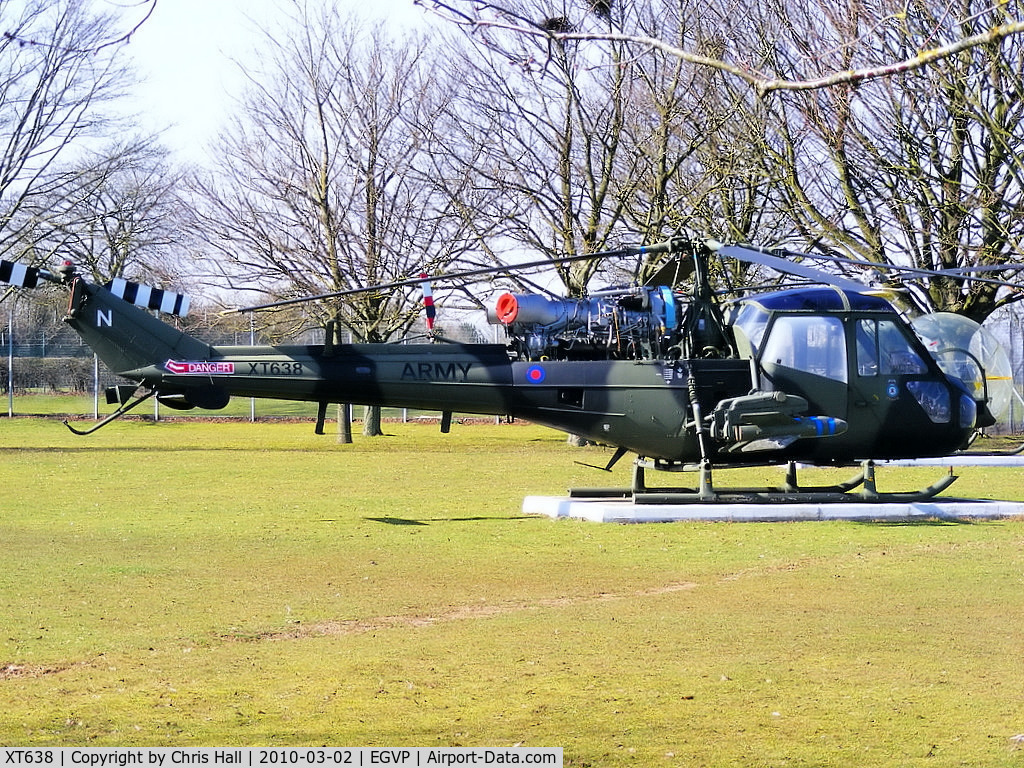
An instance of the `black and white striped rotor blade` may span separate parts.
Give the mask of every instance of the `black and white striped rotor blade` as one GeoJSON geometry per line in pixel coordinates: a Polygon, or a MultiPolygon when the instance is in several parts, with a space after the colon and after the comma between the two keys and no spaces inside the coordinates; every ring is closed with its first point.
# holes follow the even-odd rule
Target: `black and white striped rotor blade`
{"type": "Polygon", "coordinates": [[[30,267],[20,263],[0,260],[0,282],[6,283],[16,287],[33,288],[37,287],[40,280],[40,270],[34,267],[30,267]]]}
{"type": "Polygon", "coordinates": [[[120,278],[115,278],[104,286],[114,295],[137,306],[183,317],[187,314],[190,304],[190,299],[186,295],[137,283],[120,278]]]}

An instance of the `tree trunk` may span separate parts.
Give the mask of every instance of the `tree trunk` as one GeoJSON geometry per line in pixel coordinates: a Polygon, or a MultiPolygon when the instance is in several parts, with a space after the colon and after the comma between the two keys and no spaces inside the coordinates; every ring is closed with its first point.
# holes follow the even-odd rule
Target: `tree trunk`
{"type": "Polygon", "coordinates": [[[366,406],[364,412],[363,436],[372,437],[383,436],[384,434],[381,428],[381,410],[380,406],[366,406]]]}
{"type": "Polygon", "coordinates": [[[353,443],[351,425],[351,406],[348,404],[338,404],[337,409],[337,415],[338,431],[337,442],[340,444],[349,444],[353,443]]]}

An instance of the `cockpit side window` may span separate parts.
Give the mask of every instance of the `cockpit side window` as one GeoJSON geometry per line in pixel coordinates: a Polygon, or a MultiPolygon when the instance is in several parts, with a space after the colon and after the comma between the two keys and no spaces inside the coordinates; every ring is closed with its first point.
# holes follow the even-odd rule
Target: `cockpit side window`
{"type": "Polygon", "coordinates": [[[895,323],[889,320],[860,319],[857,323],[856,335],[857,345],[857,366],[859,375],[866,376],[904,374],[919,374],[927,372],[927,366],[895,323]]]}
{"type": "Polygon", "coordinates": [[[847,361],[844,329],[840,318],[832,316],[806,315],[779,315],[775,319],[763,343],[760,359],[764,363],[780,365],[838,381],[847,382],[847,361]]]}

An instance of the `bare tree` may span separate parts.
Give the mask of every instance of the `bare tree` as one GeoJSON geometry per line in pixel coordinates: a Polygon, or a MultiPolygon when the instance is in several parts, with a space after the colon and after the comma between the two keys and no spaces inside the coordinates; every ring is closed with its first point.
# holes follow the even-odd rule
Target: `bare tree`
{"type": "MultiPolygon", "coordinates": [[[[291,24],[283,31],[263,31],[264,69],[248,73],[250,85],[236,119],[221,139],[217,173],[197,186],[205,201],[201,225],[236,287],[257,288],[279,299],[363,289],[432,271],[457,258],[468,246],[460,217],[451,215],[451,201],[430,176],[437,163],[423,127],[432,124],[439,97],[426,42],[412,37],[393,41],[330,4],[314,12],[296,0],[291,24]]],[[[355,341],[382,342],[406,332],[419,316],[414,289],[385,292],[371,290],[309,305],[305,312],[323,325],[331,321],[348,330],[355,341]]],[[[363,431],[380,432],[374,421],[372,411],[363,431]]]]}
{"type": "MultiPolygon", "coordinates": [[[[629,175],[633,182],[625,187],[628,219],[648,241],[694,232],[734,241],[768,238],[776,241],[793,231],[779,205],[778,187],[786,172],[776,164],[769,144],[773,135],[770,117],[760,100],[725,74],[675,57],[660,50],[646,51],[635,46],[629,67],[637,86],[632,89],[629,133],[638,161],[629,175]]],[[[739,54],[737,41],[747,38],[748,6],[725,0],[718,2],[678,3],[671,9],[639,3],[629,25],[718,58],[732,58],[739,54]]],[[[642,280],[659,265],[657,258],[644,262],[637,277],[642,280]]]]}
{"type": "Polygon", "coordinates": [[[53,178],[61,183],[55,185],[51,196],[36,195],[26,205],[25,212],[30,215],[33,242],[38,251],[71,258],[81,271],[91,274],[94,280],[101,281],[116,277],[159,282],[168,286],[182,288],[185,258],[191,248],[180,195],[183,190],[183,172],[172,165],[167,152],[150,136],[123,144],[116,144],[94,153],[87,153],[69,166],[56,169],[53,178]]]}
{"type": "Polygon", "coordinates": [[[128,72],[119,53],[126,38],[120,32],[117,16],[95,14],[92,3],[81,0],[29,0],[24,3],[3,3],[3,33],[0,37],[0,251],[20,259],[25,246],[24,227],[32,227],[32,218],[25,214],[33,199],[58,197],[69,178],[53,171],[59,160],[88,140],[102,135],[111,125],[110,104],[126,91],[128,72]]]}
{"type": "MultiPolygon", "coordinates": [[[[644,93],[649,84],[634,68],[633,54],[625,44],[613,43],[582,49],[576,42],[496,33],[459,54],[465,58],[466,84],[457,103],[451,131],[461,131],[456,145],[464,152],[464,166],[473,170],[475,189],[497,190],[498,205],[477,224],[492,249],[504,241],[510,251],[526,250],[554,258],[569,253],[595,253],[634,239],[639,213],[635,203],[640,187],[657,183],[646,170],[653,128],[643,111],[652,99],[644,93]]],[[[618,4],[568,1],[554,8],[535,0],[524,0],[515,6],[515,13],[553,31],[583,25],[599,29],[611,29],[626,9],[618,4]]],[[[595,260],[554,267],[568,295],[582,295],[601,264],[595,260]]],[[[659,228],[648,220],[644,233],[659,228]]],[[[493,253],[495,259],[512,255],[493,253]]]]}
{"type": "MultiPolygon", "coordinates": [[[[632,47],[635,73],[651,66],[659,83],[686,82],[682,98],[671,88],[650,91],[649,159],[638,164],[631,220],[692,225],[739,240],[754,234],[761,242],[789,239],[797,230],[803,246],[830,246],[868,260],[901,262],[938,270],[990,268],[1018,259],[1021,140],[1021,44],[1012,5],[970,1],[958,4],[764,2],[740,9],[710,2],[699,15],[678,4],[656,24],[641,15],[614,14],[615,26],[599,31],[579,16],[559,15],[557,24],[510,3],[465,3],[455,0],[432,5],[491,49],[509,50],[508,36],[536,42],[532,66],[545,71],[558,63],[557,51],[574,44],[581,59],[613,43],[632,47]],[[688,136],[682,124],[699,115],[704,132],[688,136]],[[663,62],[670,59],[696,66],[678,70],[681,80],[663,62]],[[661,149],[672,142],[676,154],[661,149]]],[[[925,298],[934,306],[982,319],[1000,305],[1022,296],[961,272],[932,279],[925,298]]]]}
{"type": "MultiPolygon", "coordinates": [[[[777,188],[785,173],[770,164],[768,115],[755,97],[720,74],[664,53],[615,38],[584,45],[564,31],[638,29],[721,57],[745,28],[733,3],[682,2],[671,8],[629,0],[598,4],[569,0],[553,5],[533,0],[523,0],[504,10],[520,24],[549,31],[553,38],[520,35],[511,27],[488,28],[477,36],[467,64],[472,74],[458,107],[466,138],[458,143],[473,151],[465,160],[477,176],[477,186],[502,190],[502,204],[487,231],[493,241],[499,234],[519,248],[555,257],[570,253],[591,253],[627,243],[651,242],[695,230],[731,239],[743,239],[754,232],[791,230],[779,212],[777,188]],[[491,139],[481,145],[471,135],[491,139]]],[[[569,295],[583,294],[599,266],[595,260],[556,268],[569,295]]],[[[658,267],[657,259],[639,265],[640,280],[658,267]]]]}
{"type": "MultiPolygon", "coordinates": [[[[1020,158],[1024,152],[1024,41],[1014,38],[958,52],[925,69],[856,86],[844,85],[810,93],[790,94],[779,101],[775,113],[786,154],[779,160],[793,171],[786,189],[792,215],[809,243],[823,240],[861,258],[936,270],[957,270],[1018,262],[1024,225],[1019,209],[1024,183],[1020,158]]],[[[959,38],[972,26],[993,26],[1002,12],[982,2],[965,2],[956,14],[918,2],[897,18],[895,5],[829,4],[787,7],[776,25],[779,69],[797,76],[808,66],[820,66],[824,57],[837,67],[859,68],[906,55],[936,41],[959,38]],[[853,38],[863,41],[855,47],[844,43],[853,38]]],[[[1021,298],[1020,292],[1007,293],[994,284],[964,277],[964,272],[930,279],[925,298],[933,307],[962,313],[980,322],[1003,303],[1021,298]]]]}
{"type": "MultiPolygon", "coordinates": [[[[42,226],[41,212],[48,214],[47,203],[80,195],[85,191],[80,174],[67,172],[67,164],[120,125],[113,111],[117,101],[130,89],[130,72],[123,55],[124,46],[152,10],[157,0],[149,0],[111,12],[98,12],[96,4],[83,0],[25,0],[0,3],[0,255],[7,259],[42,264],[50,260],[52,227],[42,226]]],[[[40,317],[59,318],[64,300],[41,291],[17,303],[17,309],[34,325],[40,317]]],[[[15,289],[0,291],[0,302],[21,292],[15,289]]]]}

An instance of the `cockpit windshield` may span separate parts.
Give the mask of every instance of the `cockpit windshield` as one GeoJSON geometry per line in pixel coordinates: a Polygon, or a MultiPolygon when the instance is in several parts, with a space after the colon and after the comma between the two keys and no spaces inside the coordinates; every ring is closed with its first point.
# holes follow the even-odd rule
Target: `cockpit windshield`
{"type": "Polygon", "coordinates": [[[734,332],[737,336],[742,338],[749,349],[745,351],[754,356],[760,348],[764,332],[770,315],[767,311],[753,302],[741,304],[733,322],[734,332]]]}

